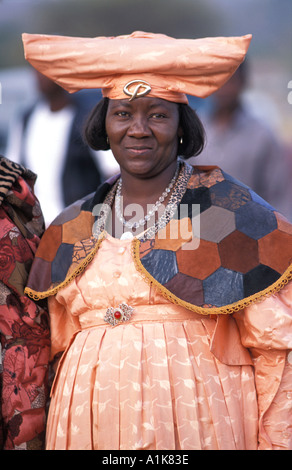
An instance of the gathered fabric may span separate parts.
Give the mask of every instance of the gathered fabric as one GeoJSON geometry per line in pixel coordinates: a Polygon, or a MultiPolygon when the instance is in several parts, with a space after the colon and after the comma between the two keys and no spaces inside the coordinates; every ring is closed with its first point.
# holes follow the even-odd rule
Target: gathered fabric
{"type": "Polygon", "coordinates": [[[235,315],[219,316],[215,315],[203,316],[171,303],[152,285],[146,282],[136,269],[131,250],[131,241],[114,239],[108,234],[88,268],[49,300],[52,338],[52,358],[63,352],[53,386],[47,429],[47,449],[124,450],[154,449],[159,450],[249,450],[289,447],[288,427],[287,414],[277,414],[278,407],[287,399],[287,384],[291,383],[291,367],[287,358],[288,341],[287,332],[292,325],[292,290],[289,286],[278,294],[235,315]],[[134,309],[130,319],[113,326],[105,321],[107,308],[117,309],[123,302],[134,309]],[[277,339],[272,338],[269,325],[278,331],[277,339]],[[263,313],[256,312],[256,326],[254,322],[254,309],[263,313]],[[270,335],[268,349],[265,338],[270,335]],[[285,328],[276,329],[285,322],[285,328]],[[270,347],[277,349],[271,354],[270,347]]]}
{"type": "Polygon", "coordinates": [[[0,156],[0,450],[42,450],[44,446],[46,407],[48,396],[48,366],[50,346],[48,315],[44,305],[40,306],[24,295],[24,289],[34,256],[44,229],[44,222],[39,203],[34,193],[35,174],[21,166],[0,156]]]}
{"type": "Polygon", "coordinates": [[[132,34],[114,37],[104,37],[86,38],[24,33],[22,37],[26,60],[37,70],[58,84],[71,93],[84,89],[92,89],[101,88],[104,95],[112,99],[124,99],[129,97],[125,92],[125,85],[133,96],[133,92],[129,86],[134,79],[136,85],[151,96],[175,102],[188,103],[186,93],[203,98],[214,92],[229,79],[244,59],[252,37],[250,34],[239,37],[227,37],[191,39],[177,39],[161,34],[155,34],[135,30],[132,34]]]}

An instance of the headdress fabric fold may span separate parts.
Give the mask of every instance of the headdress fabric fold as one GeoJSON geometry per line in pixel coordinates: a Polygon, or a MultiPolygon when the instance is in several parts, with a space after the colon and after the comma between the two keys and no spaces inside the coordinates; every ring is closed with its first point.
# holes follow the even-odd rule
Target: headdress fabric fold
{"type": "MultiPolygon", "coordinates": [[[[25,57],[33,67],[71,93],[84,89],[92,89],[101,88],[104,96],[114,99],[128,98],[124,90],[126,85],[133,80],[142,81],[141,90],[146,87],[148,95],[178,102],[187,102],[186,94],[203,98],[209,96],[224,84],[236,70],[245,57],[251,40],[251,35],[236,37],[213,37],[198,39],[177,39],[161,34],[156,34],[137,31],[129,35],[113,37],[104,37],[86,38],[50,35],[30,34],[24,33],[22,37],[24,46],[25,57]]],[[[135,82],[137,92],[141,86],[135,82]]]]}

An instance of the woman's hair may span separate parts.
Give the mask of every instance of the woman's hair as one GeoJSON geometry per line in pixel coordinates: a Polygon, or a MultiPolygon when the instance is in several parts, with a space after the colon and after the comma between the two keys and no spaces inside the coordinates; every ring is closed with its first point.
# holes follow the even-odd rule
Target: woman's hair
{"type": "MultiPolygon", "coordinates": [[[[182,143],[179,142],[178,147],[178,155],[186,159],[198,155],[203,150],[205,142],[205,132],[201,121],[194,110],[188,104],[178,104],[179,108],[179,125],[182,129],[183,133],[182,143]]],[[[110,148],[107,137],[105,123],[109,99],[104,97],[95,107],[89,115],[84,128],[84,138],[86,143],[94,150],[109,150],[110,148]]]]}

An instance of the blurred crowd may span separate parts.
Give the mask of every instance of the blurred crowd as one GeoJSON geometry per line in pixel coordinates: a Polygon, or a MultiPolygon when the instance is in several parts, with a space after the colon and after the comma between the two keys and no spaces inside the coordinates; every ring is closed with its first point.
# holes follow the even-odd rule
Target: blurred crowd
{"type": "Polygon", "coordinates": [[[249,63],[245,61],[227,83],[212,96],[211,102],[206,110],[202,110],[202,119],[206,132],[206,146],[202,153],[192,161],[199,165],[216,165],[251,188],[276,209],[284,214],[287,218],[292,219],[292,155],[291,148],[287,147],[277,135],[272,125],[273,119],[261,119],[248,104],[244,97],[249,85],[249,63]]]}
{"type": "Polygon", "coordinates": [[[33,171],[37,176],[35,192],[41,204],[47,226],[66,207],[75,201],[96,190],[100,183],[113,174],[119,172],[119,168],[111,152],[93,152],[83,141],[83,127],[92,107],[100,99],[101,94],[98,89],[89,95],[71,95],[62,88],[35,70],[36,83],[38,90],[36,102],[17,113],[12,120],[8,136],[5,157],[20,164],[33,171]]]}
{"type": "MultiPolygon", "coordinates": [[[[97,89],[92,95],[70,95],[57,85],[36,72],[36,79],[39,99],[28,108],[17,113],[10,126],[5,156],[11,160],[21,164],[35,172],[38,176],[35,190],[42,207],[47,225],[67,206],[76,200],[95,190],[100,183],[120,170],[111,152],[94,152],[84,144],[82,136],[83,125],[91,109],[102,96],[97,89]]],[[[203,123],[206,131],[206,147],[199,156],[191,159],[190,163],[200,165],[216,165],[251,188],[292,221],[292,184],[292,153],[277,136],[274,129],[254,114],[244,100],[244,94],[249,85],[249,63],[244,62],[227,84],[209,99],[205,100],[190,99],[190,105],[195,108],[203,123]]]]}

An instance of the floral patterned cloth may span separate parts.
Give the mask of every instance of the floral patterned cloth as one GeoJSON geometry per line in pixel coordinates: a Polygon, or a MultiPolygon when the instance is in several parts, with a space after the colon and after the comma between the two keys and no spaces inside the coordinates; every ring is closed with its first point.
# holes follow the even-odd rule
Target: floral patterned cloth
{"type": "Polygon", "coordinates": [[[38,201],[33,193],[34,174],[20,166],[0,156],[0,334],[1,339],[0,346],[1,352],[0,375],[1,398],[0,419],[0,449],[5,450],[22,449],[27,450],[42,449],[44,445],[45,415],[45,407],[48,393],[47,376],[50,344],[47,312],[24,295],[24,289],[31,264],[43,230],[43,219],[38,201]]]}

